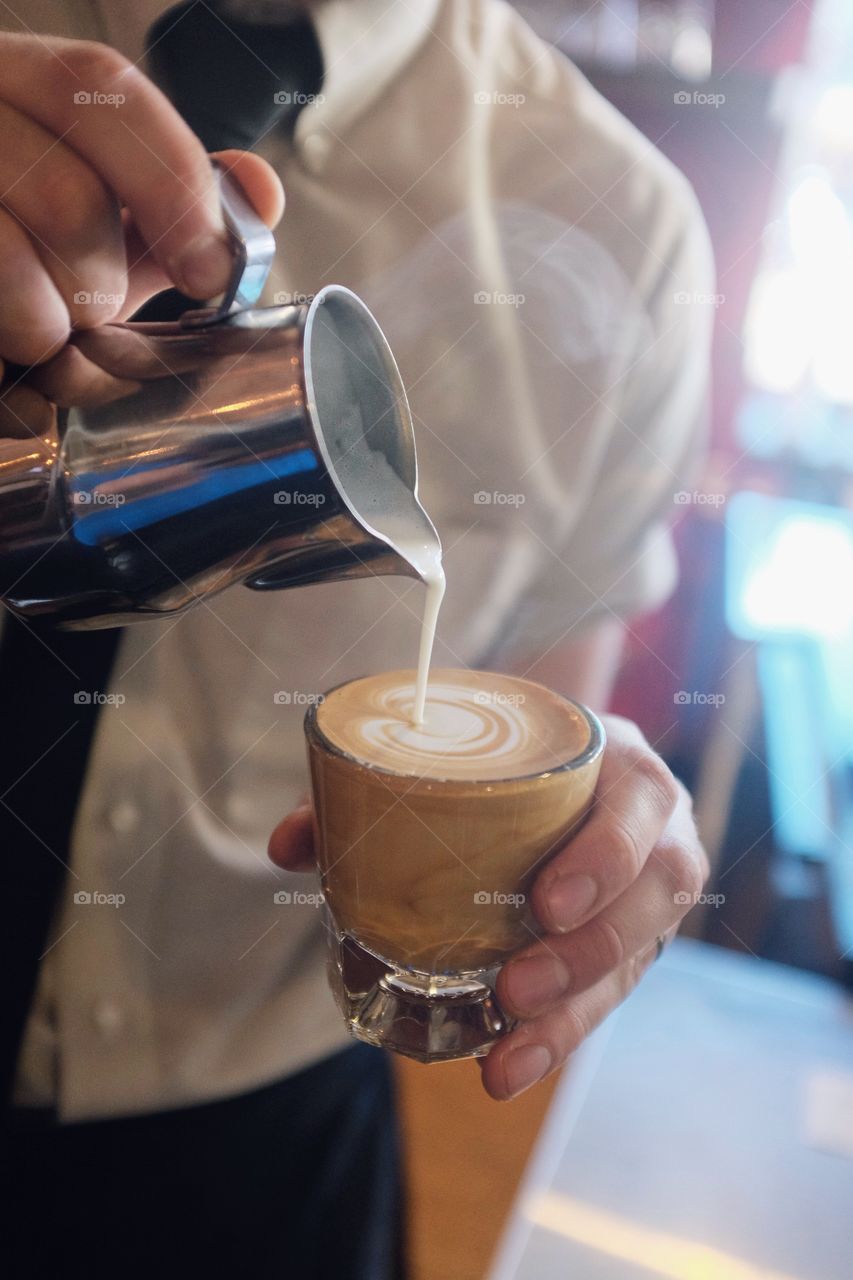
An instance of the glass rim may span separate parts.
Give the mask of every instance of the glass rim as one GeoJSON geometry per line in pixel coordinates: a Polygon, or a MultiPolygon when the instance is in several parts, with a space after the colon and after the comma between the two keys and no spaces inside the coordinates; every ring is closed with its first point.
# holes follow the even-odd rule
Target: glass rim
{"type": "MultiPolygon", "coordinates": [[[[591,764],[602,754],[606,741],[606,734],[600,718],[583,703],[552,690],[547,690],[581,714],[589,729],[589,740],[581,752],[569,759],[529,774],[518,774],[494,778],[463,778],[443,777],[430,773],[414,773],[396,770],[362,759],[332,742],[317,723],[318,710],[326,698],[338,690],[368,677],[360,676],[340,682],[322,695],[320,701],[312,703],[306,711],[303,721],[304,734],[309,741],[314,740],[331,754],[376,774],[412,780],[416,784],[422,781],[435,782],[459,787],[508,784],[543,779],[553,774],[577,771],[591,764]]],[[[540,683],[519,678],[530,685],[540,683]]]]}

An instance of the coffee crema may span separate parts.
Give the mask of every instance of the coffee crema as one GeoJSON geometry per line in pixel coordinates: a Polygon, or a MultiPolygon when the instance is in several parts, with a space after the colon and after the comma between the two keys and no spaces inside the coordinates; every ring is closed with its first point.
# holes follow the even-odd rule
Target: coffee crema
{"type": "Polygon", "coordinates": [[[406,670],[365,677],[333,690],[317,710],[317,727],[330,743],[362,763],[398,774],[447,780],[495,781],[540,774],[581,756],[591,740],[588,722],[581,712],[563,698],[535,682],[486,672],[438,668],[430,673],[423,724],[412,723],[416,694],[416,671],[406,670]]]}

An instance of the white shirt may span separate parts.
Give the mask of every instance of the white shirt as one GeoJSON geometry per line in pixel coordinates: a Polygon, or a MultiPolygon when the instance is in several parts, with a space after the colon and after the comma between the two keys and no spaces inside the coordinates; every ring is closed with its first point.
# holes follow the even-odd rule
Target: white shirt
{"type": "MultiPolygon", "coordinates": [[[[449,584],[435,658],[448,666],[507,659],[517,649],[545,651],[604,613],[628,615],[661,603],[674,584],[674,556],[666,525],[702,439],[713,280],[706,234],[689,184],[501,0],[343,0],[315,11],[326,71],[322,99],[301,112],[294,143],[269,135],[258,148],[281,173],[289,198],[266,302],[281,292],[309,293],[334,280],[363,294],[386,331],[409,389],[418,443],[422,497],[443,538],[449,584]]],[[[377,578],[260,595],[236,587],[181,618],[131,627],[123,639],[110,691],[126,700],[103,708],[73,838],[71,868],[18,1064],[17,1101],[56,1104],[65,1121],[181,1106],[260,1087],[344,1045],[346,1035],[325,983],[323,918],[311,902],[275,903],[275,891],[316,894],[316,880],[275,870],[265,855],[269,832],[308,789],[301,726],[306,697],[359,674],[414,665],[423,588],[410,579],[377,578]],[[73,900],[80,893],[125,896],[119,906],[73,900]]],[[[169,4],[35,0],[26,18],[33,29],[105,39],[136,60],[149,25],[169,4]]]]}

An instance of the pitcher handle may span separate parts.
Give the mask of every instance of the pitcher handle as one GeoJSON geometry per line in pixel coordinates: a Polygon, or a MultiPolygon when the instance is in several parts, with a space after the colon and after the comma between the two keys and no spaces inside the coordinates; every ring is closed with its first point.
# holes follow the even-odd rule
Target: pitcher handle
{"type": "Polygon", "coordinates": [[[232,244],[233,258],[232,273],[227,286],[219,302],[213,306],[189,311],[180,319],[181,326],[185,328],[207,327],[218,322],[235,311],[253,307],[258,301],[271,269],[275,253],[275,240],[273,234],[252,207],[239,184],[219,162],[214,160],[212,164],[218,182],[223,218],[232,244]]]}

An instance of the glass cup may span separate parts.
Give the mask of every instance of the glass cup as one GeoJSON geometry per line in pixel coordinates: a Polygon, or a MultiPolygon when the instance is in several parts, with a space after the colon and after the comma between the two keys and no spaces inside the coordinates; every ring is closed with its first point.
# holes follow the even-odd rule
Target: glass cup
{"type": "MultiPolygon", "coordinates": [[[[513,1025],[495,999],[495,980],[501,964],[540,932],[529,905],[530,887],[546,861],[580,827],[592,802],[604,746],[604,730],[596,716],[580,704],[560,699],[579,730],[572,751],[549,768],[526,776],[441,778],[439,768],[413,774],[366,762],[335,745],[317,722],[321,707],[333,714],[335,695],[358,682],[335,688],[307,712],[305,722],[315,815],[315,841],[328,917],[330,985],[353,1036],[425,1062],[480,1056],[513,1025]]],[[[495,696],[522,698],[531,681],[489,675],[503,691],[495,696]]]]}

